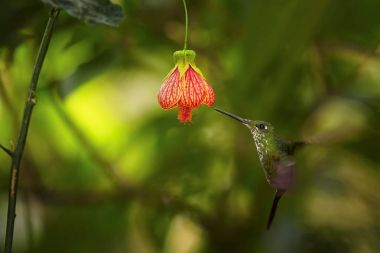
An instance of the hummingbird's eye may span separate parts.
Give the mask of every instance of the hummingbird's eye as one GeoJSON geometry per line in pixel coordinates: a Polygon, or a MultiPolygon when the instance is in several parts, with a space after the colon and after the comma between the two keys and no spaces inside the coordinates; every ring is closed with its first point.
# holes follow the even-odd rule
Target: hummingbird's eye
{"type": "Polygon", "coordinates": [[[265,124],[261,123],[262,124],[257,124],[256,127],[261,130],[267,130],[267,126],[265,124]]]}

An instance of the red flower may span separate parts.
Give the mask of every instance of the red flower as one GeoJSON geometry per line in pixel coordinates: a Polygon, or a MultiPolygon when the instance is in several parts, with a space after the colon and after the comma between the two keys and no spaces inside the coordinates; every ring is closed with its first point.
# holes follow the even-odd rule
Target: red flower
{"type": "Polygon", "coordinates": [[[194,60],[196,55],[193,50],[180,50],[182,51],[177,51],[173,54],[176,64],[172,71],[168,75],[165,79],[158,93],[158,99],[159,103],[163,109],[169,109],[175,106],[179,107],[178,120],[184,123],[191,121],[192,113],[192,109],[198,107],[202,104],[205,104],[209,106],[213,105],[215,101],[215,94],[212,88],[207,82],[199,69],[195,65],[194,60]]]}

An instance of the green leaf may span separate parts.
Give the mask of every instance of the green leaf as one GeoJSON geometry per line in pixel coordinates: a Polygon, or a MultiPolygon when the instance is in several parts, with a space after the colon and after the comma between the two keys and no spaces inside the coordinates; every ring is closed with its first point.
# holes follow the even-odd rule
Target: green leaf
{"type": "Polygon", "coordinates": [[[115,51],[115,50],[111,49],[100,53],[90,60],[82,64],[77,68],[75,72],[70,75],[63,80],[62,81],[60,87],[60,95],[64,98],[81,85],[97,76],[111,67],[115,60],[117,60],[118,56],[115,51]]]}
{"type": "Polygon", "coordinates": [[[60,8],[66,11],[71,15],[86,22],[91,23],[99,23],[111,26],[117,26],[124,16],[121,6],[112,3],[108,0],[40,0],[43,2],[52,5],[53,7],[60,8]]]}

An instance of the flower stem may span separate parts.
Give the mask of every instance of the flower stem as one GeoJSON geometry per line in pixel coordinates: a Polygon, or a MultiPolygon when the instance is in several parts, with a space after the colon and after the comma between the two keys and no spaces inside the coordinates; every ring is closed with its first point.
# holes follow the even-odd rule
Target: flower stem
{"type": "Polygon", "coordinates": [[[187,48],[188,32],[188,16],[187,7],[186,0],[182,0],[184,8],[185,16],[185,32],[184,45],[184,49],[182,50],[186,50],[187,48]]]}
{"type": "Polygon", "coordinates": [[[36,93],[37,85],[41,69],[47,52],[52,34],[55,21],[59,13],[59,9],[53,8],[51,11],[39,49],[33,71],[32,79],[31,80],[28,94],[25,105],[22,123],[15,150],[12,154],[12,162],[10,170],[9,192],[8,203],[7,221],[5,241],[5,253],[12,253],[14,228],[16,213],[16,205],[18,186],[19,172],[24,149],[27,137],[30,122],[33,109],[36,103],[36,93]]]}

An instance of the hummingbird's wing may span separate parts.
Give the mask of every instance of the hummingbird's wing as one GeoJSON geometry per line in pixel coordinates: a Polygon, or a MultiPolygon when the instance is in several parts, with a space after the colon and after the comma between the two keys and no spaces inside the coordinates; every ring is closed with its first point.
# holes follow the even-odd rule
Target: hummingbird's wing
{"type": "Polygon", "coordinates": [[[278,160],[273,161],[273,165],[275,173],[274,174],[270,176],[269,180],[271,184],[272,185],[279,191],[283,193],[284,193],[293,186],[294,182],[294,170],[295,162],[289,158],[285,159],[278,160]]]}
{"type": "Polygon", "coordinates": [[[270,184],[276,188],[276,194],[275,194],[270,213],[267,224],[267,229],[269,229],[273,221],[277,209],[278,203],[283,194],[289,189],[293,186],[294,180],[294,166],[295,164],[293,160],[289,159],[283,159],[281,160],[273,161],[273,165],[276,172],[269,178],[270,184]]]}
{"type": "Polygon", "coordinates": [[[310,142],[306,141],[292,141],[294,142],[290,142],[288,148],[288,155],[294,155],[294,153],[298,151],[298,150],[306,145],[311,144],[310,142]]]}
{"type": "Polygon", "coordinates": [[[276,143],[278,148],[287,155],[291,156],[301,148],[307,145],[312,143],[308,141],[289,141],[283,140],[277,137],[276,139],[276,143]]]}

